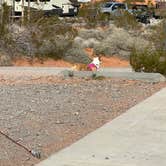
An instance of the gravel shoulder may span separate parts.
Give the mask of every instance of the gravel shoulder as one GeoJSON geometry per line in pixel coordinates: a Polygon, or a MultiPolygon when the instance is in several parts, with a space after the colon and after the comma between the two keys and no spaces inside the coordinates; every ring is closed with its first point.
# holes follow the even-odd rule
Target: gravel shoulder
{"type": "MultiPolygon", "coordinates": [[[[105,79],[101,80],[83,79],[64,79],[51,76],[47,77],[41,77],[30,81],[29,79],[20,81],[16,80],[11,81],[9,80],[1,80],[0,85],[0,121],[1,131],[2,131],[10,136],[20,143],[31,149],[36,149],[42,152],[42,160],[44,159],[54,152],[58,151],[76,141],[92,131],[106,123],[124,112],[130,108],[164,87],[166,87],[166,83],[151,83],[139,81],[133,81],[118,79],[105,79]]],[[[34,158],[23,149],[5,138],[4,136],[0,135],[0,166],[31,166],[40,161],[34,158]]]]}

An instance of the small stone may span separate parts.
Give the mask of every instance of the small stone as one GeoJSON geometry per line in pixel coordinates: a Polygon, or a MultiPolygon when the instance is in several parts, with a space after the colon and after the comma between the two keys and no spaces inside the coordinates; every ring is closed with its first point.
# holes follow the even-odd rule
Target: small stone
{"type": "Polygon", "coordinates": [[[60,124],[61,123],[58,119],[56,122],[56,124],[60,124]]]}
{"type": "Polygon", "coordinates": [[[39,147],[42,147],[42,144],[38,144],[39,147]]]}
{"type": "Polygon", "coordinates": [[[79,112],[75,112],[74,115],[79,115],[79,112]]]}
{"type": "Polygon", "coordinates": [[[103,110],[107,110],[107,108],[105,107],[103,107],[103,110]]]}
{"type": "Polygon", "coordinates": [[[24,160],[26,161],[30,160],[30,157],[28,157],[24,160]]]}
{"type": "Polygon", "coordinates": [[[109,160],[109,157],[105,157],[105,160],[109,160]]]}
{"type": "Polygon", "coordinates": [[[37,133],[36,136],[39,136],[39,133],[37,133]]]}

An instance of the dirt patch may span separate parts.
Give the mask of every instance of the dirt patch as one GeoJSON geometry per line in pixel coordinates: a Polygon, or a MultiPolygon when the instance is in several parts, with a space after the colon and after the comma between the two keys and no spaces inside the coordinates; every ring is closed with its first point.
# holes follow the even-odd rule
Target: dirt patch
{"type": "MultiPolygon", "coordinates": [[[[25,145],[30,149],[39,149],[42,153],[42,160],[46,158],[53,153],[71,144],[107,122],[121,114],[133,106],[159,90],[163,87],[166,87],[166,83],[157,83],[155,84],[138,81],[132,81],[116,79],[93,80],[89,79],[62,79],[52,78],[49,84],[46,82],[39,79],[33,82],[38,84],[30,84],[0,85],[0,122],[1,130],[9,135],[21,143],[25,145]]],[[[5,166],[31,166],[40,161],[34,158],[21,148],[15,145],[4,137],[5,136],[0,135],[0,165],[5,166]]]]}
{"type": "MultiPolygon", "coordinates": [[[[43,67],[71,67],[75,64],[72,64],[66,61],[62,60],[55,60],[50,58],[42,61],[38,59],[30,60],[25,58],[21,58],[13,61],[13,66],[23,66],[28,67],[26,66],[43,67]]],[[[111,57],[106,57],[102,56],[101,60],[102,62],[101,67],[128,67],[130,66],[129,61],[121,59],[120,58],[115,56],[111,57]]],[[[87,48],[86,51],[89,55],[90,58],[92,59],[94,55],[93,54],[93,49],[87,48]]]]}
{"type": "Polygon", "coordinates": [[[27,66],[42,67],[71,67],[72,65],[72,64],[63,60],[55,60],[50,58],[45,60],[34,59],[30,61],[29,59],[23,58],[19,58],[21,59],[17,59],[13,61],[13,66],[27,66]]]}
{"type": "Polygon", "coordinates": [[[106,57],[103,56],[101,59],[102,62],[101,67],[129,67],[130,66],[129,61],[120,59],[121,58],[115,57],[108,57],[110,58],[106,57]]]}
{"type": "MultiPolygon", "coordinates": [[[[122,59],[117,56],[113,56],[107,57],[101,55],[101,67],[129,67],[130,65],[129,61],[127,60],[122,59]]],[[[94,50],[90,48],[86,48],[85,50],[88,54],[90,58],[93,58],[95,56],[93,51],[94,50]]]]}

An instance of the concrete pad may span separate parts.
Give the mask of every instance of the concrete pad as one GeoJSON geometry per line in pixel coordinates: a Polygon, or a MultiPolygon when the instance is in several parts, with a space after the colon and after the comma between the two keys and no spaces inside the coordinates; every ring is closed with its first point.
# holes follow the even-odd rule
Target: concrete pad
{"type": "Polygon", "coordinates": [[[166,87],[159,92],[130,109],[125,113],[115,119],[109,123],[98,129],[77,142],[55,154],[35,166],[166,166],[166,113],[166,87]]]}
{"type": "Polygon", "coordinates": [[[59,75],[62,71],[67,70],[71,69],[70,68],[60,67],[14,67],[10,66],[12,67],[0,67],[0,75],[27,75],[25,76],[30,75],[40,75],[44,76],[53,75],[59,75]]]}
{"type": "Polygon", "coordinates": [[[133,72],[133,69],[130,67],[103,67],[105,68],[101,68],[100,67],[99,72],[133,72]]]}
{"type": "Polygon", "coordinates": [[[117,69],[119,70],[109,71],[99,71],[95,72],[89,71],[76,71],[66,70],[62,72],[65,77],[71,76],[81,78],[90,78],[94,75],[92,74],[96,74],[96,77],[101,76],[109,78],[116,78],[132,80],[140,80],[150,82],[162,82],[166,81],[166,78],[162,75],[159,73],[152,73],[136,72],[124,72],[123,69],[117,69]]]}

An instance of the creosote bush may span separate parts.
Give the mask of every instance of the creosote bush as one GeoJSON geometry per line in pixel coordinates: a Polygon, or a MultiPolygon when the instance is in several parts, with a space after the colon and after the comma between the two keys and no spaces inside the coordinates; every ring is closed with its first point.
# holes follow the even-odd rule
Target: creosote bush
{"type": "Polygon", "coordinates": [[[63,20],[61,21],[56,17],[42,17],[37,19],[33,18],[37,21],[35,21],[32,19],[29,24],[26,24],[22,27],[14,26],[14,29],[11,30],[12,35],[14,41],[15,41],[17,48],[21,54],[23,54],[26,56],[33,58],[35,57],[44,58],[50,57],[56,59],[62,59],[64,56],[67,50],[71,48],[75,37],[77,34],[77,30],[73,29],[71,25],[66,24],[63,20]],[[15,30],[14,33],[12,33],[13,30],[15,30]]]}
{"type": "Polygon", "coordinates": [[[64,59],[72,63],[82,63],[87,64],[91,62],[91,60],[87,54],[83,49],[79,47],[74,47],[74,45],[71,49],[67,50],[67,52],[65,54],[64,59]]]}
{"type": "Polygon", "coordinates": [[[151,29],[151,33],[148,37],[152,44],[148,47],[144,49],[142,49],[142,51],[134,49],[131,54],[130,58],[130,62],[132,66],[135,71],[154,72],[156,72],[166,75],[166,22],[164,19],[161,23],[151,29]]]}
{"type": "Polygon", "coordinates": [[[135,50],[131,53],[130,59],[130,63],[135,71],[140,72],[155,72],[160,73],[166,76],[166,51],[157,50],[155,51],[149,51],[148,49],[140,52],[139,52],[135,50]]]}
{"type": "Polygon", "coordinates": [[[111,29],[106,32],[107,36],[104,39],[100,41],[100,43],[94,46],[94,48],[95,54],[99,54],[98,55],[102,54],[106,56],[119,55],[120,57],[129,59],[130,54],[133,48],[137,48],[137,50],[141,50],[149,46],[149,42],[140,36],[137,36],[137,37],[131,34],[126,30],[121,28],[118,28],[114,26],[115,27],[109,28],[111,29]]]}

